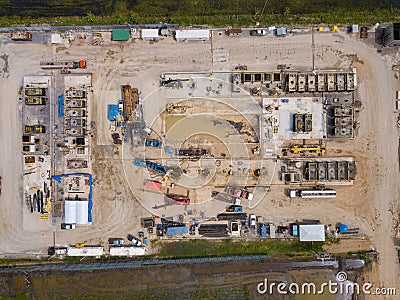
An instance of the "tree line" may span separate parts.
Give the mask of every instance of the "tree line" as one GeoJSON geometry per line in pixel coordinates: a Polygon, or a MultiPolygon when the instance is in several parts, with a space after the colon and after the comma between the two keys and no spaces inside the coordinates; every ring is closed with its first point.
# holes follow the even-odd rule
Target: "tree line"
{"type": "Polygon", "coordinates": [[[212,16],[281,14],[286,16],[295,15],[320,14],[343,12],[370,12],[385,9],[400,9],[400,1],[394,0],[300,0],[182,0],[40,0],[0,0],[0,16],[41,17],[74,16],[85,16],[89,14],[96,16],[128,15],[133,12],[142,17],[170,17],[193,16],[212,16]]]}

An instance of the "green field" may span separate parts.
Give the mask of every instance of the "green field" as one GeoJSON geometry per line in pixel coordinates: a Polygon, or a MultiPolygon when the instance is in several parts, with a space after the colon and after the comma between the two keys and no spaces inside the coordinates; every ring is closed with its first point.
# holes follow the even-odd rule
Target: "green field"
{"type": "Polygon", "coordinates": [[[196,240],[173,242],[155,242],[156,245],[162,247],[159,256],[163,258],[171,257],[172,258],[198,257],[217,256],[244,255],[266,254],[272,257],[281,258],[292,258],[311,257],[315,256],[315,252],[322,252],[323,242],[317,242],[311,243],[305,242],[301,242],[297,240],[281,239],[269,239],[253,241],[236,241],[229,239],[225,240],[196,240]]]}
{"type": "Polygon", "coordinates": [[[395,0],[380,1],[376,0],[339,0],[335,1],[317,0],[309,0],[305,1],[297,0],[239,0],[235,1],[225,0],[166,0],[162,1],[148,0],[88,0],[84,1],[80,0],[48,0],[44,1],[26,0],[0,0],[0,26],[44,24],[57,25],[83,25],[157,23],[162,22],[186,25],[206,24],[217,26],[239,26],[244,25],[248,26],[255,25],[258,21],[261,25],[276,24],[300,25],[317,24],[372,24],[380,22],[400,21],[400,2],[395,0]]]}

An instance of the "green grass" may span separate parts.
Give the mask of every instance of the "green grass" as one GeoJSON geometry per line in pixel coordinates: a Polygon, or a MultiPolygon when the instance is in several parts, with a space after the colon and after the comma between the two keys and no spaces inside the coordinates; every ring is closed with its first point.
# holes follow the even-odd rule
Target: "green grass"
{"type": "Polygon", "coordinates": [[[29,298],[28,294],[19,294],[14,297],[4,297],[0,296],[0,300],[28,300],[29,298]]]}
{"type": "Polygon", "coordinates": [[[0,261],[0,266],[7,266],[21,264],[38,263],[42,262],[47,259],[38,259],[20,258],[1,258],[0,261]]]}
{"type": "Polygon", "coordinates": [[[212,240],[196,240],[173,242],[157,242],[161,247],[160,257],[165,258],[178,258],[199,257],[220,256],[243,255],[250,255],[265,254],[272,257],[283,258],[296,258],[313,257],[315,252],[322,252],[322,247],[323,243],[312,243],[301,242],[297,240],[281,239],[271,239],[252,241],[235,241],[229,239],[220,241],[212,240]]]}
{"type": "Polygon", "coordinates": [[[54,26],[60,25],[67,26],[102,25],[121,24],[144,24],[164,22],[172,24],[174,23],[182,25],[198,25],[207,24],[213,26],[255,26],[256,22],[259,22],[261,26],[285,24],[291,26],[295,26],[325,24],[331,25],[354,24],[374,24],[376,23],[400,21],[400,9],[381,9],[379,10],[342,11],[322,12],[324,13],[293,14],[265,14],[262,16],[258,14],[216,14],[212,15],[202,14],[194,15],[190,14],[180,15],[169,14],[161,15],[142,15],[133,11],[127,11],[117,14],[96,16],[92,14],[84,16],[35,17],[23,16],[4,16],[0,17],[0,27],[15,26],[49,25],[54,26]]]}

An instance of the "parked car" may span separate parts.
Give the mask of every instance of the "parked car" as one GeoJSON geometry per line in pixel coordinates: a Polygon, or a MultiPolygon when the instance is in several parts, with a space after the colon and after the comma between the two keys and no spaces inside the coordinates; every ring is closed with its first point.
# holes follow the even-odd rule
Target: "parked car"
{"type": "Polygon", "coordinates": [[[250,214],[249,219],[249,226],[251,230],[255,230],[256,226],[256,216],[254,214],[250,214]]]}

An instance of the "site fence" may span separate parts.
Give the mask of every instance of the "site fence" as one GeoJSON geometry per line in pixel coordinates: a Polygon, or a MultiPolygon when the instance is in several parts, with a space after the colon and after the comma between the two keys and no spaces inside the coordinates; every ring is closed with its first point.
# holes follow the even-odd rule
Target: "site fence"
{"type": "Polygon", "coordinates": [[[137,261],[120,261],[104,262],[96,263],[98,262],[89,263],[86,261],[66,261],[58,265],[54,264],[46,265],[26,266],[10,267],[4,267],[0,268],[0,273],[21,272],[33,272],[38,271],[42,272],[47,271],[82,271],[108,269],[118,269],[139,267],[144,266],[172,264],[192,263],[209,262],[217,262],[238,261],[256,259],[266,259],[270,257],[267,255],[248,255],[246,256],[234,256],[212,257],[195,258],[175,259],[156,259],[137,261]]]}

